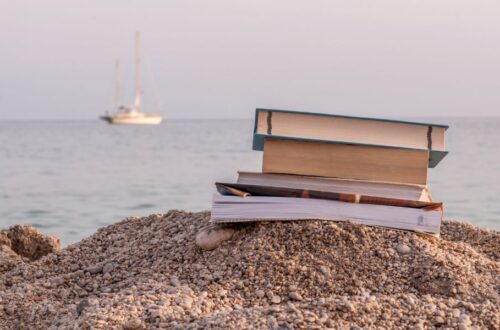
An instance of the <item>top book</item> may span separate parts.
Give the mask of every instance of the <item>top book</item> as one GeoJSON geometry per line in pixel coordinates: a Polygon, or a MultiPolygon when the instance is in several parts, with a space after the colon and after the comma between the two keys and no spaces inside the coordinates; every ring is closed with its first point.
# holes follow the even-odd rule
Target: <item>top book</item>
{"type": "Polygon", "coordinates": [[[434,167],[446,156],[445,145],[445,132],[449,126],[436,124],[404,121],[374,118],[356,117],[328,114],[303,112],[286,110],[262,109],[256,108],[253,144],[253,150],[263,150],[264,139],[270,138],[328,142],[415,150],[429,150],[429,167],[434,167]]]}

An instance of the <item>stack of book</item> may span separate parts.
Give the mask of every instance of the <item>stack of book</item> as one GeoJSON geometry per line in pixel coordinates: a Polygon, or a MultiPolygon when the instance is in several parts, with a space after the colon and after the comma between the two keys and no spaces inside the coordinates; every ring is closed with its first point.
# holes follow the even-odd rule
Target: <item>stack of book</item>
{"type": "Polygon", "coordinates": [[[435,234],[439,232],[443,211],[443,204],[433,201],[427,185],[428,168],[434,168],[446,155],[444,142],[447,126],[424,123],[301,112],[282,110],[257,109],[255,117],[253,149],[263,151],[262,173],[240,172],[236,183],[216,183],[218,194],[214,195],[211,217],[211,222],[228,222],[319,219],[324,220],[347,221],[361,224],[394,228],[435,234]]]}

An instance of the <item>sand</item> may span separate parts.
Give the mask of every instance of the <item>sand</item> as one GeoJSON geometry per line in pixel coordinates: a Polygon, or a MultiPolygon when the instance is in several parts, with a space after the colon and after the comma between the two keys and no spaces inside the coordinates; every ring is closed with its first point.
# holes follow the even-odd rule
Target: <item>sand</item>
{"type": "Polygon", "coordinates": [[[209,212],[189,213],[174,210],[167,213],[140,218],[131,218],[99,230],[91,237],[35,260],[20,256],[0,239],[0,322],[0,329],[164,329],[181,328],[204,329],[236,328],[293,329],[301,328],[366,329],[409,328],[416,329],[500,329],[499,269],[500,233],[449,220],[443,223],[441,239],[400,231],[324,221],[268,222],[207,230],[209,212]]]}

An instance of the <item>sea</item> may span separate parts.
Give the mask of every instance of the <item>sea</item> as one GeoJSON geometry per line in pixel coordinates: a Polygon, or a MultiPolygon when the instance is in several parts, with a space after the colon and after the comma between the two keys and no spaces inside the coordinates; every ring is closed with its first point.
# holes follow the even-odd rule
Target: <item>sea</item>
{"type": "MultiPolygon", "coordinates": [[[[45,233],[60,237],[64,247],[92,234],[99,228],[132,216],[144,216],[155,213],[164,213],[171,209],[198,211],[210,209],[215,181],[234,181],[238,171],[259,171],[261,167],[262,153],[251,149],[253,120],[167,120],[159,126],[113,126],[97,120],[81,121],[0,121],[0,228],[6,228],[15,224],[31,224],[45,233]]],[[[439,118],[417,118],[422,121],[451,125],[446,137],[449,154],[435,169],[430,169],[429,184],[434,200],[445,202],[445,218],[469,222],[484,228],[500,230],[500,117],[484,118],[439,118]]]]}

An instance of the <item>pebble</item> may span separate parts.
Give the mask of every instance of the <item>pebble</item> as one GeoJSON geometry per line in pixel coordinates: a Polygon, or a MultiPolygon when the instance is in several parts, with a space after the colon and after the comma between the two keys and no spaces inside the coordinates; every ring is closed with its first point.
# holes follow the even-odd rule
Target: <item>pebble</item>
{"type": "Polygon", "coordinates": [[[396,251],[400,254],[405,255],[411,253],[411,249],[408,245],[404,243],[401,243],[396,246],[396,251]]]}
{"type": "Polygon", "coordinates": [[[300,301],[304,300],[303,299],[302,296],[298,293],[294,291],[289,293],[289,298],[293,300],[300,301]]]}
{"type": "Polygon", "coordinates": [[[320,272],[324,275],[329,277],[331,273],[330,274],[330,269],[326,266],[323,265],[319,267],[320,272]]]}
{"type": "Polygon", "coordinates": [[[103,268],[103,266],[101,265],[96,265],[86,268],[86,271],[94,275],[102,272],[103,268]]]}
{"type": "Polygon", "coordinates": [[[469,315],[464,314],[460,316],[458,322],[459,320],[459,323],[468,325],[472,324],[471,320],[469,315]]]}
{"type": "Polygon", "coordinates": [[[115,267],[115,264],[113,263],[108,263],[104,265],[102,269],[103,274],[107,274],[112,272],[115,267]]]}
{"type": "Polygon", "coordinates": [[[445,321],[443,317],[439,316],[437,316],[434,321],[435,324],[440,325],[445,323],[445,321]]]}
{"type": "Polygon", "coordinates": [[[145,324],[141,319],[137,318],[132,318],[123,325],[123,330],[141,330],[146,329],[146,325],[145,324]]]}
{"type": "Polygon", "coordinates": [[[281,302],[281,297],[277,295],[275,295],[271,298],[271,302],[274,304],[280,304],[281,302]]]}
{"type": "Polygon", "coordinates": [[[411,297],[407,297],[406,299],[406,303],[411,306],[413,306],[415,304],[415,300],[411,297]]]}
{"type": "Polygon", "coordinates": [[[170,284],[175,287],[177,287],[181,285],[180,281],[179,280],[176,276],[172,276],[170,279],[170,284]]]}
{"type": "Polygon", "coordinates": [[[179,306],[183,308],[185,310],[189,310],[191,309],[193,304],[193,300],[191,297],[187,296],[183,296],[180,301],[179,304],[179,306]]]}
{"type": "Polygon", "coordinates": [[[263,298],[265,296],[265,292],[262,290],[257,290],[255,293],[258,298],[263,298]]]}
{"type": "Polygon", "coordinates": [[[230,239],[234,234],[235,230],[231,228],[221,227],[208,227],[210,228],[205,228],[200,231],[196,236],[196,242],[197,246],[204,250],[212,250],[216,248],[223,242],[230,239]]]}

